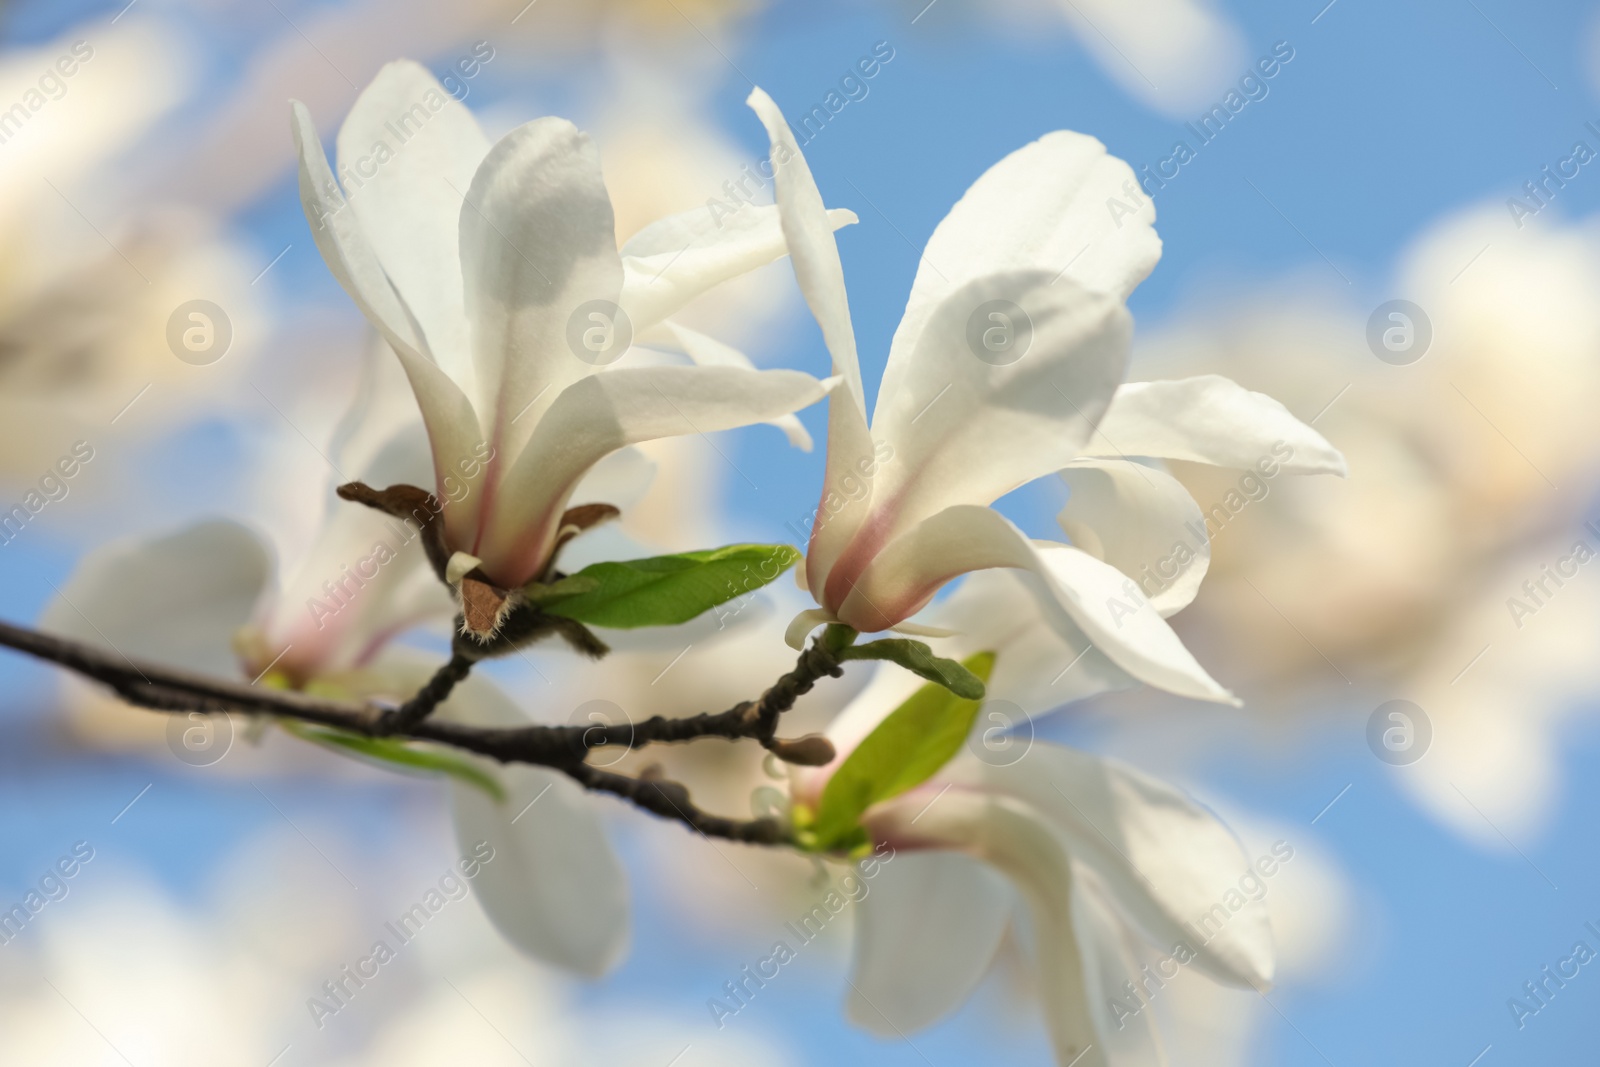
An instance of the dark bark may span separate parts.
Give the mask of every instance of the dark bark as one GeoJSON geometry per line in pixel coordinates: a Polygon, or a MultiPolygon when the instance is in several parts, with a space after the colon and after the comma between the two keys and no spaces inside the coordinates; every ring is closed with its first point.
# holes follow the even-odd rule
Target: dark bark
{"type": "Polygon", "coordinates": [[[685,785],[648,776],[631,777],[596,768],[586,763],[588,750],[604,746],[640,747],[658,743],[682,743],[703,738],[754,739],[784,760],[818,766],[833,759],[833,746],[817,734],[790,740],[775,737],[780,717],[821,678],[843,673],[832,648],[820,638],[801,654],[795,666],[754,701],[745,701],[723,712],[675,718],[657,715],[634,725],[483,727],[430,718],[430,714],[470,671],[474,658],[458,650],[416,695],[396,709],[369,703],[329,699],[199,674],[126,657],[86,643],[0,622],[0,645],[58,665],[107,686],[128,703],[157,712],[231,712],[275,716],[374,737],[387,736],[441,744],[506,763],[526,763],[561,770],[587,788],[616,795],[653,814],[684,823],[704,835],[767,846],[790,843],[789,828],[776,819],[731,820],[696,809],[685,785]]]}

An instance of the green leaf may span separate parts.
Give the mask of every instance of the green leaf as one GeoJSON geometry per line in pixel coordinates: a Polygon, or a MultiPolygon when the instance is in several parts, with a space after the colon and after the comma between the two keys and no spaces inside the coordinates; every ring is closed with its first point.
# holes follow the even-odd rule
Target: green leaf
{"type": "Polygon", "coordinates": [[[412,746],[398,740],[370,737],[335,729],[309,726],[288,720],[280,720],[280,725],[296,737],[343,754],[350,754],[388,766],[449,776],[481,790],[498,803],[505,800],[505,792],[500,782],[469,759],[451,754],[412,746]]]}
{"type": "Polygon", "coordinates": [[[710,609],[768,584],[799,559],[801,554],[790,545],[741,544],[710,550],[631,561],[595,563],[565,580],[593,580],[594,587],[574,595],[549,597],[541,606],[543,611],[593,625],[620,629],[683,624],[710,609]]]}
{"type": "MultiPolygon", "coordinates": [[[[957,754],[971,730],[982,699],[964,699],[938,683],[926,684],[884,719],[839,766],[823,790],[816,816],[806,840],[821,852],[854,846],[862,840],[859,818],[870,806],[903,793],[927,780],[957,754]]],[[[960,665],[981,683],[989,678],[996,657],[991,652],[974,654],[960,665]]]]}
{"type": "Polygon", "coordinates": [[[899,638],[890,638],[848,647],[836,653],[840,660],[874,659],[891,661],[928,680],[943,686],[966,700],[981,700],[985,692],[983,681],[957,661],[936,656],[927,644],[917,641],[899,638]]]}
{"type": "Polygon", "coordinates": [[[570,575],[551,583],[531,583],[524,587],[523,593],[528,602],[538,606],[600,589],[599,581],[577,575],[570,575]]]}

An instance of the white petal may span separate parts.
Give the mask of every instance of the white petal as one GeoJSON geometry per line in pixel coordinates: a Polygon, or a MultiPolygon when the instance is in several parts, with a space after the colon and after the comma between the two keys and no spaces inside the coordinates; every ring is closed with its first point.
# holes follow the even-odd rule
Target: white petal
{"type": "MultiPolygon", "coordinates": [[[[398,484],[427,487],[433,479],[433,461],[424,426],[415,418],[416,406],[407,388],[405,402],[412,416],[411,420],[401,427],[377,448],[364,463],[354,463],[347,467],[341,462],[338,469],[352,475],[371,486],[390,486],[398,484]]],[[[404,378],[397,361],[391,358],[386,361],[395,367],[395,373],[404,378]]]]}
{"type": "MultiPolygon", "coordinates": [[[[412,315],[394,289],[332,176],[307,109],[297,101],[292,108],[292,126],[300,160],[299,184],[302,203],[316,243],[330,271],[400,358],[425,422],[433,452],[438,492],[444,499],[443,479],[473,454],[483,439],[477,416],[466,394],[434,361],[412,315]]],[[[445,505],[446,520],[454,539],[471,542],[475,509],[445,505]]]]}
{"type": "Polygon", "coordinates": [[[961,622],[962,631],[940,649],[940,654],[961,659],[984,650],[998,653],[987,688],[989,705],[981,715],[987,726],[1004,729],[1016,724],[1005,722],[1009,712],[997,702],[1012,704],[1031,717],[1095,695],[1137,686],[1138,680],[1111,662],[1076,625],[1057,611],[1045,611],[1050,595],[1042,579],[1032,572],[1013,569],[989,569],[966,575],[953,594],[939,605],[938,618],[961,622]]]}
{"type": "Polygon", "coordinates": [[[960,631],[945,627],[934,626],[911,622],[901,622],[889,628],[891,632],[917,637],[944,638],[958,635],[960,631]]]}
{"type": "Polygon", "coordinates": [[[978,179],[935,230],[925,249],[904,315],[894,337],[879,397],[896,393],[908,372],[906,365],[930,316],[948,295],[969,282],[990,273],[1033,268],[1074,282],[1088,290],[1124,298],[1155,268],[1162,246],[1153,228],[1154,210],[1148,197],[1130,201],[1123,185],[1135,182],[1128,164],[1108,155],[1098,139],[1069,131],[1056,131],[1008,155],[978,179]],[[1136,214],[1120,215],[1107,209],[1112,198],[1140,205],[1136,214]]]}
{"type": "MultiPolygon", "coordinates": [[[[621,249],[624,277],[621,302],[638,334],[671,316],[701,294],[719,284],[782,257],[787,251],[777,205],[746,205],[740,210],[719,218],[704,206],[660,219],[636,233],[621,249]]],[[[827,212],[830,226],[835,230],[858,221],[853,211],[834,209],[827,212]]]]}
{"type": "Polygon", "coordinates": [[[517,128],[500,140],[482,161],[460,206],[460,254],[473,353],[486,428],[501,463],[512,464],[543,413],[568,384],[598,369],[569,345],[569,326],[594,313],[616,330],[615,310],[622,283],[622,269],[615,242],[613,213],[596,152],[588,136],[563,119],[541,118],[517,128]]]}
{"type": "Polygon", "coordinates": [[[336,182],[329,167],[307,107],[295,100],[291,109],[291,127],[300,161],[299,184],[302,206],[318,248],[331,272],[368,318],[397,349],[429,355],[427,345],[409,309],[404,304],[388,278],[359,221],[336,182]]]}
{"type": "Polygon", "coordinates": [[[1344,457],[1316,431],[1293,416],[1281,403],[1264,394],[1252,392],[1221,376],[1206,375],[1182,379],[1125,384],[1120,388],[1084,455],[1113,457],[1140,456],[1185,460],[1225,467],[1297,474],[1326,473],[1347,474],[1344,457]]]}
{"type": "Polygon", "coordinates": [[[1059,1064],[1077,1067],[1108,1067],[1095,1030],[1071,908],[1072,875],[1068,856],[1054,833],[1031,808],[1010,799],[954,789],[930,805],[922,789],[870,809],[865,822],[876,841],[888,841],[900,850],[902,845],[956,849],[988,862],[1008,876],[1027,899],[1035,933],[1041,1006],[1059,1064]]]}
{"type": "Polygon", "coordinates": [[[445,581],[454,586],[464,579],[466,575],[481,566],[482,560],[465,552],[457,551],[450,556],[445,569],[445,581]]]}
{"type": "Polygon", "coordinates": [[[820,626],[839,621],[832,613],[820,608],[802,610],[790,621],[785,631],[785,642],[796,651],[804,649],[807,637],[820,626]]]}
{"type": "Polygon", "coordinates": [[[902,356],[903,370],[896,386],[884,385],[873,424],[873,435],[894,449],[875,494],[875,513],[893,508],[878,536],[891,537],[944,507],[956,504],[987,504],[1022,484],[1057,470],[1078,456],[1122,381],[1131,342],[1132,320],[1116,298],[1088,292],[1066,278],[1052,284],[1048,273],[1018,272],[984,276],[951,292],[931,316],[913,351],[902,356]],[[1003,366],[987,362],[983,336],[998,330],[1015,346],[1003,366]],[[997,302],[1021,309],[1021,319],[1010,310],[994,310],[997,302]]]}
{"type": "Polygon", "coordinates": [[[1146,684],[1189,698],[1237,705],[1240,701],[1205,672],[1154,607],[1120,571],[1075,548],[1035,541],[1041,585],[1070,618],[1115,665],[1146,684]]]}
{"type": "MultiPolygon", "coordinates": [[[[1142,974],[1135,949],[1109,895],[1092,872],[1075,866],[1072,902],[1074,928],[1083,961],[1086,993],[1101,1044],[1105,1049],[1107,1060],[1116,1067],[1167,1067],[1168,1062],[1156,1028],[1155,1012],[1143,998],[1129,995],[1126,982],[1152,999],[1160,992],[1152,983],[1160,980],[1142,974]]],[[[1177,962],[1173,959],[1165,968],[1176,973],[1177,962]]]]}
{"type": "Polygon", "coordinates": [[[227,521],[207,521],[155,539],[109,543],[86,554],[40,616],[39,626],[44,631],[94,644],[136,659],[141,658],[226,677],[237,676],[240,667],[231,642],[236,632],[250,621],[271,576],[272,560],[260,538],[242,525],[227,521]]]}
{"type": "MultiPolygon", "coordinates": [[[[487,842],[494,852],[471,885],[482,907],[499,932],[528,955],[592,978],[605,973],[618,959],[628,938],[628,897],[625,873],[607,838],[599,815],[583,790],[563,774],[543,768],[482,763],[503,782],[509,796],[499,805],[478,789],[451,781],[453,814],[461,855],[472,856],[480,842],[487,842]]],[[[438,712],[455,721],[498,726],[527,725],[529,720],[496,686],[484,679],[470,676],[438,712]]]]}
{"type": "Polygon", "coordinates": [[[498,504],[479,551],[489,576],[507,586],[521,585],[537,576],[548,555],[560,515],[580,478],[603,457],[625,446],[662,437],[719,431],[768,420],[816,402],[830,386],[802,373],[786,370],[758,371],[727,367],[632,367],[599,373],[569,386],[554,403],[499,487],[498,504]]]}
{"type": "Polygon", "coordinates": [[[608,503],[625,512],[636,504],[649,489],[657,473],[657,464],[637,448],[624,448],[605,457],[588,470],[573,493],[569,504],[574,506],[589,503],[608,503]]]}
{"type": "Polygon", "coordinates": [[[842,269],[833,232],[835,228],[806,161],[783,114],[767,93],[755,87],[746,101],[767,129],[772,149],[770,161],[775,173],[775,195],[784,237],[792,259],[799,286],[820,328],[833,361],[833,373],[844,376],[850,395],[856,400],[865,419],[864,393],[842,269]]]}
{"type": "Polygon", "coordinates": [[[930,1025],[962,1004],[988,971],[1006,928],[1013,896],[999,873],[958,852],[906,852],[882,865],[857,906],[851,991],[847,996],[847,1013],[853,1023],[882,1037],[901,1036],[930,1025]]]}
{"type": "Polygon", "coordinates": [[[387,63],[356,100],[337,137],[338,165],[348,189],[348,204],[394,287],[414,316],[437,363],[471,396],[476,396],[464,304],[459,246],[460,204],[490,144],[467,108],[451,96],[425,68],[410,59],[387,63]]]}
{"type": "Polygon", "coordinates": [[[1210,546],[1203,515],[1186,488],[1163,471],[1127,461],[1074,461],[1059,474],[1070,490],[1069,500],[1056,519],[1074,545],[1132,577],[1162,616],[1167,618],[1193,601],[1209,566],[1210,546]]]}
{"type": "MultiPolygon", "coordinates": [[[[1152,0],[1130,5],[1117,0],[1071,0],[1051,7],[1061,13],[1104,74],[1130,95],[1174,120],[1199,118],[1210,130],[1219,128],[1232,114],[1220,104],[1242,72],[1249,73],[1250,59],[1241,29],[1225,14],[1225,6],[1206,0],[1152,0]],[[1219,108],[1220,121],[1209,108],[1219,108]]],[[[1263,83],[1261,100],[1268,91],[1263,83]]]]}
{"type": "Polygon", "coordinates": [[[433,573],[414,528],[405,522],[350,502],[333,500],[310,547],[294,564],[266,612],[258,618],[269,648],[264,655],[300,682],[324,673],[347,670],[364,665],[390,638],[424,621],[449,619],[456,610],[454,599],[433,573]]]}
{"type": "Polygon", "coordinates": [[[1119,763],[1057,745],[1035,744],[1024,758],[1002,768],[968,757],[960,757],[941,771],[939,778],[1016,797],[1049,818],[1076,859],[1093,867],[1119,905],[1164,952],[1181,941],[1198,953],[1193,963],[1210,976],[1231,984],[1266,988],[1273,976],[1274,950],[1265,907],[1238,892],[1240,878],[1250,869],[1250,860],[1232,833],[1213,815],[1176,788],[1119,763]]]}
{"type": "Polygon", "coordinates": [[[880,630],[919,609],[942,585],[961,573],[995,567],[1009,567],[1032,571],[1041,578],[1042,604],[1056,631],[1069,636],[1079,629],[1117,666],[1143,682],[1183,696],[1221,702],[1237,701],[1205,673],[1176,635],[1131,580],[1112,567],[1071,546],[1032,541],[993,509],[963,505],[945,509],[892,542],[866,569],[840,609],[840,619],[865,633],[880,630]]]}
{"type": "Polygon", "coordinates": [[[841,386],[829,397],[827,450],[824,481],[816,510],[812,517],[805,557],[804,578],[816,602],[836,610],[840,602],[829,591],[834,569],[844,557],[871,516],[871,503],[888,461],[892,459],[892,449],[873,439],[854,399],[841,386]]]}
{"type": "Polygon", "coordinates": [[[420,486],[433,484],[432,456],[408,378],[387,342],[374,332],[363,350],[361,377],[350,404],[336,426],[326,450],[334,468],[372,484],[386,485],[398,482],[420,486]]]}
{"type": "MultiPolygon", "coordinates": [[[[351,670],[365,664],[390,638],[420,622],[451,617],[455,602],[428,565],[415,529],[405,522],[338,498],[329,487],[310,545],[288,557],[279,589],[256,618],[263,641],[255,671],[270,660],[292,679],[302,682],[321,674],[351,670]]],[[[402,367],[385,341],[374,335],[364,354],[362,381],[326,452],[338,470],[370,485],[430,485],[433,480],[433,463],[426,435],[402,367]]]]}
{"type": "MultiPolygon", "coordinates": [[[[670,321],[666,326],[687,355],[699,366],[730,366],[754,369],[754,365],[742,352],[715,339],[670,321]]],[[[791,446],[810,453],[814,446],[813,438],[794,414],[787,414],[768,422],[784,432],[791,446]]]]}
{"type": "Polygon", "coordinates": [[[828,215],[807,163],[780,109],[762,89],[754,88],[747,101],[769,133],[777,208],[799,285],[832,357],[833,373],[844,377],[844,386],[830,398],[828,446],[825,481],[806,556],[806,575],[814,597],[826,606],[825,591],[829,573],[869,512],[871,477],[862,486],[863,470],[875,470],[879,462],[866,419],[865,397],[840,260],[828,215]]]}

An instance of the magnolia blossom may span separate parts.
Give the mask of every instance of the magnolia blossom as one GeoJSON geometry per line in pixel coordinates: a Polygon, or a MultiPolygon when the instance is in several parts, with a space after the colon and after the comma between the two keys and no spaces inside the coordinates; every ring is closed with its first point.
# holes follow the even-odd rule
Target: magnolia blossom
{"type": "Polygon", "coordinates": [[[1592,219],[1569,225],[1542,215],[1510,228],[1504,202],[1471,206],[1428,225],[1400,254],[1389,290],[1413,301],[1428,321],[1349,304],[1346,294],[1289,284],[1174,324],[1150,342],[1147,358],[1167,374],[1209,366],[1283,398],[1297,411],[1318,412],[1317,426],[1348,447],[1359,477],[1322,487],[1263,479],[1248,500],[1217,508],[1241,483],[1240,475],[1189,468],[1175,471],[1206,508],[1217,539],[1206,597],[1180,628],[1205,661],[1226,670],[1254,706],[1310,723],[1332,712],[1365,718],[1387,700],[1404,698],[1425,710],[1432,735],[1395,783],[1448,829],[1491,849],[1526,840],[1547,823],[1562,792],[1564,734],[1599,689],[1600,589],[1592,579],[1600,536],[1587,525],[1600,484],[1600,454],[1592,418],[1600,397],[1600,246],[1592,219]],[[1384,356],[1412,361],[1396,366],[1376,358],[1366,328],[1375,316],[1411,349],[1384,356]]]}
{"type": "MultiPolygon", "coordinates": [[[[356,102],[338,136],[338,168],[345,188],[334,179],[304,105],[293,106],[303,205],[328,267],[399,356],[413,387],[430,438],[447,545],[500,589],[514,589],[545,575],[574,489],[593,464],[623,446],[660,437],[713,431],[779,418],[824,396],[828,386],[793,370],[756,371],[722,348],[703,366],[610,366],[627,354],[629,342],[659,338],[701,350],[670,329],[669,316],[709,288],[783,255],[785,241],[774,209],[743,211],[720,226],[702,208],[658,221],[616,248],[612,207],[591,140],[565,120],[544,117],[517,128],[492,146],[467,110],[417,64],[405,61],[388,64],[356,102]],[[460,481],[465,492],[446,493],[445,480],[460,481]]],[[[839,211],[825,225],[843,225],[854,217],[839,211]]]]}
{"type": "MultiPolygon", "coordinates": [[[[999,8],[1012,10],[1028,31],[1059,19],[1066,23],[1107,78],[1131,96],[1171,118],[1193,119],[1211,106],[1224,106],[1226,96],[1243,77],[1246,92],[1260,92],[1239,26],[1212,0],[1009,0],[999,8]]],[[[994,9],[984,9],[986,20],[994,18],[994,9]]]]}
{"type": "MultiPolygon", "coordinates": [[[[398,520],[335,498],[329,484],[321,523],[307,543],[281,545],[282,555],[302,562],[280,578],[269,543],[249,527],[229,520],[208,520],[170,534],[104,546],[87,554],[40,619],[41,629],[105,646],[123,655],[251,681],[355,699],[405,700],[426,682],[437,667],[437,658],[393,645],[393,638],[420,623],[447,621],[455,603],[427,563],[417,531],[398,520]]],[[[476,883],[481,906],[506,938],[532,956],[581,973],[598,974],[615,961],[627,940],[627,889],[620,863],[608,844],[598,815],[579,786],[558,771],[477,761],[502,784],[503,801],[451,779],[454,818],[463,848],[487,840],[498,854],[476,883]]],[[[386,352],[373,351],[363,393],[325,450],[335,467],[363,479],[406,478],[428,467],[427,447],[399,374],[386,352]]],[[[435,716],[497,728],[528,723],[528,716],[491,681],[476,675],[461,681],[435,716]]],[[[578,498],[602,495],[628,503],[649,477],[648,466],[626,452],[595,468],[578,498]]]]}
{"type": "Polygon", "coordinates": [[[126,17],[28,46],[8,48],[0,63],[0,100],[5,100],[0,146],[5,162],[0,178],[0,479],[36,481],[77,437],[99,446],[99,469],[127,462],[130,444],[216,414],[231,399],[224,387],[247,363],[264,330],[262,287],[249,284],[262,267],[210,219],[167,198],[131,204],[113,179],[158,151],[160,122],[184,102],[189,91],[182,36],[160,16],[134,9],[126,17]],[[166,332],[175,310],[199,297],[226,309],[229,342],[222,365],[198,367],[175,357],[166,332]]]}
{"type": "MultiPolygon", "coordinates": [[[[245,812],[232,812],[216,845],[226,852],[197,886],[165,887],[137,867],[99,870],[124,861],[107,845],[68,884],[70,904],[56,905],[4,947],[7,981],[0,985],[0,1062],[42,1067],[160,1064],[164,1067],[261,1067],[273,1058],[329,1067],[416,1067],[459,1062],[481,1067],[570,1067],[598,1063],[665,1064],[693,1041],[678,1067],[782,1066],[793,1062],[750,1026],[711,1034],[691,1015],[650,1006],[630,1007],[626,1026],[615,1026],[615,1006],[593,1004],[571,981],[520,961],[466,898],[480,898],[504,853],[461,870],[477,839],[455,852],[427,820],[384,846],[347,818],[311,831],[348,871],[351,852],[361,856],[360,891],[330,873],[327,863],[281,820],[257,824],[245,812]],[[384,928],[428,897],[447,902],[407,944],[384,928]],[[386,956],[370,953],[375,938],[394,950],[386,956]],[[345,968],[365,977],[359,987],[343,976],[345,968]],[[99,876],[109,880],[105,887],[81,888],[99,876]],[[324,987],[342,981],[338,1001],[324,987]]],[[[168,812],[178,813],[185,801],[170,797],[168,812]]],[[[367,802],[358,811],[379,812],[381,802],[367,802]]],[[[162,787],[140,804],[161,803],[162,787]]]]}
{"type": "MultiPolygon", "coordinates": [[[[1019,902],[1024,905],[1043,1014],[1060,1064],[1098,1067],[1164,1062],[1150,1005],[1180,972],[1202,973],[1224,984],[1265,990],[1273,978],[1274,952],[1265,907],[1245,888],[1260,881],[1242,847],[1217,818],[1182,792],[1120,763],[1047,743],[992,750],[975,740],[990,728],[982,708],[970,748],[913,790],[868,808],[862,822],[875,846],[893,848],[894,860],[879,867],[871,894],[860,900],[848,1012],[855,1023],[889,1037],[929,1025],[961,1004],[989,970],[1019,902]]],[[[1029,616],[1030,599],[1011,575],[989,571],[964,583],[987,587],[961,607],[973,644],[987,642],[997,654],[989,699],[1030,703],[1049,677],[1026,644],[1038,635],[1014,625],[1029,616]]],[[[794,771],[792,800],[814,810],[833,772],[867,734],[917,688],[921,680],[885,667],[827,730],[840,754],[830,767],[794,771]]]]}
{"type": "MultiPolygon", "coordinates": [[[[703,95],[700,52],[720,60],[701,31],[722,40],[728,26],[755,7],[746,0],[605,0],[578,5],[537,4],[508,12],[504,0],[459,0],[444,7],[433,0],[349,0],[318,12],[314,22],[250,22],[251,33],[238,41],[252,50],[236,56],[233,78],[206,80],[205,108],[186,125],[184,139],[170,146],[168,159],[152,181],[181,199],[225,211],[237,210],[268,194],[295,162],[293,148],[281,139],[281,100],[299,95],[315,109],[344,110],[359,92],[346,78],[307,76],[331,53],[342,70],[373,70],[397,55],[428,56],[441,72],[443,85],[457,98],[476,100],[506,67],[545,72],[603,65],[607,91],[623,80],[635,82],[651,96],[629,108],[645,109],[670,93],[703,95]]],[[[586,110],[605,105],[605,93],[584,92],[586,110]]],[[[690,200],[704,198],[704,184],[689,187],[690,200]]],[[[675,174],[649,176],[672,186],[675,174]]],[[[708,110],[698,98],[692,106],[696,113],[708,110]]],[[[718,185],[727,175],[719,170],[711,184],[718,185]]],[[[674,137],[683,129],[668,126],[674,137]]]]}
{"type": "Polygon", "coordinates": [[[1057,131],[1009,155],[980,178],[936,229],[926,249],[890,351],[870,426],[838,252],[812,176],[777,106],[759,89],[749,98],[772,138],[778,206],[800,284],[843,382],[830,397],[827,475],[806,558],[806,581],[821,608],[798,617],[788,636],[796,646],[820,622],[841,622],[861,631],[919,630],[906,622],[957,574],[997,566],[1035,573],[1051,627],[1074,642],[1091,643],[1134,679],[1186,696],[1226,702],[1232,697],[1197,664],[1163,619],[1191,601],[1206,566],[1205,535],[1186,531],[1200,515],[1186,493],[1165,472],[1120,457],[1178,458],[1238,468],[1270,461],[1286,472],[1344,471],[1340,453],[1274,401],[1215,376],[1122,385],[1132,329],[1124,298],[1153,268],[1161,252],[1148,200],[1136,216],[1113,215],[1105,205],[1134,176],[1093,137],[1057,131]],[[1026,482],[1062,469],[1075,494],[1065,519],[1074,545],[1032,540],[987,505],[1026,482]],[[1180,538],[1193,546],[1171,561],[1180,538]],[[1160,583],[1145,579],[1146,564],[1162,576],[1160,583]]]}

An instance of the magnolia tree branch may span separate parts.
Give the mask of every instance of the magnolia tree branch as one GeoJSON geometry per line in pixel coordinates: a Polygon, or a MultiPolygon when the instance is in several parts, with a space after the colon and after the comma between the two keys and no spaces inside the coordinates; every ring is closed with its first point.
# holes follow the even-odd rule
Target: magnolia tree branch
{"type": "Polygon", "coordinates": [[[801,654],[795,667],[754,701],[745,701],[723,712],[676,719],[658,715],[633,725],[483,727],[428,717],[474,664],[472,657],[457,652],[417,694],[397,708],[368,703],[321,698],[294,691],[263,687],[131,659],[86,643],[0,622],[0,644],[102,683],[130,704],[162,713],[229,712],[270,716],[334,728],[369,737],[385,736],[441,744],[502,762],[540,765],[561,771],[589,789],[614,794],[653,814],[681,822],[705,835],[771,846],[790,842],[790,829],[777,818],[734,820],[705,813],[692,804],[687,787],[649,774],[633,777],[602,770],[585,762],[590,748],[687,742],[701,738],[754,739],[787,762],[822,766],[834,757],[833,745],[818,735],[786,740],[775,737],[779,717],[821,678],[843,673],[833,650],[820,638],[801,654]]]}
{"type": "Polygon", "coordinates": [[[427,718],[437,706],[446,700],[457,684],[466,678],[476,660],[458,650],[453,650],[451,657],[417,693],[398,708],[383,715],[378,722],[378,731],[390,734],[407,734],[427,718]]]}
{"type": "Polygon", "coordinates": [[[646,776],[634,777],[616,774],[581,763],[567,772],[591,790],[610,792],[662,817],[679,820],[708,837],[719,837],[752,844],[775,845],[790,843],[790,829],[781,821],[771,816],[749,820],[734,820],[701,812],[690,802],[688,790],[681,784],[646,776]]]}
{"type": "Polygon", "coordinates": [[[704,737],[717,737],[732,740],[753,738],[782,759],[803,765],[822,766],[833,760],[834,747],[824,736],[813,734],[794,739],[783,739],[775,737],[779,716],[786,711],[822,677],[843,674],[835,655],[820,639],[801,653],[795,668],[784,675],[756,700],[743,702],[726,711],[683,718],[657,716],[633,726],[623,725],[606,728],[609,743],[626,744],[630,733],[636,745],[642,739],[647,743],[688,741],[704,737]]]}

